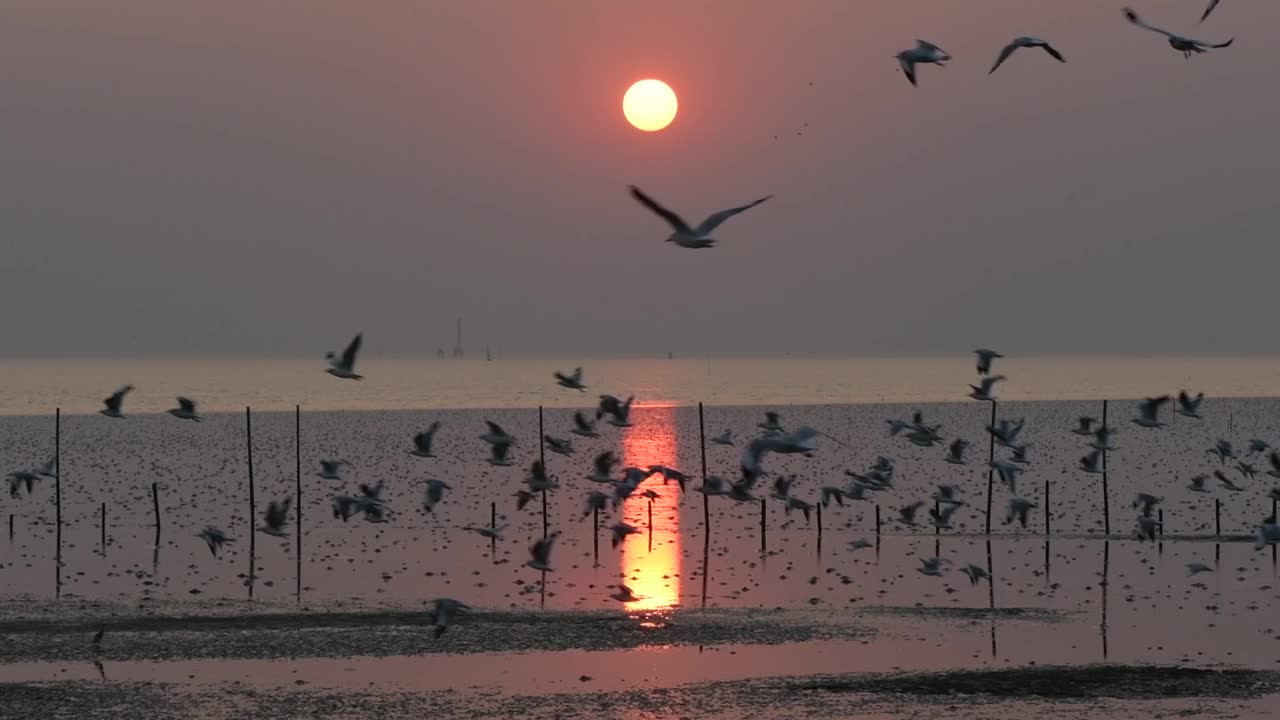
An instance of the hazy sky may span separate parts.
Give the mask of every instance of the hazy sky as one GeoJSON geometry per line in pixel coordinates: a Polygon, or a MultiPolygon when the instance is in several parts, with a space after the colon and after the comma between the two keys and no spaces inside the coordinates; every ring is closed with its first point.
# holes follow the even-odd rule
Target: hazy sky
{"type": "Polygon", "coordinates": [[[413,355],[452,345],[454,319],[462,314],[473,352],[488,342],[510,353],[859,354],[962,352],[981,344],[1013,352],[1280,352],[1280,335],[1268,323],[1276,306],[1280,100],[1273,32],[1280,24],[1280,1],[1227,1],[1200,27],[1204,0],[1131,0],[1149,22],[1211,41],[1237,36],[1233,47],[1186,61],[1159,37],[1127,24],[1111,0],[591,2],[322,2],[315,0],[224,2],[7,0],[0,11],[0,319],[7,355],[55,353],[288,354],[324,352],[363,329],[370,352],[413,355]],[[713,251],[685,251],[663,242],[669,229],[626,194],[632,182],[691,218],[773,192],[773,200],[723,225],[713,251]],[[619,111],[624,89],[644,76],[667,80],[679,95],[680,115],[666,131],[647,135],[628,126],[619,111]],[[948,68],[922,67],[918,90],[907,85],[892,56],[919,36],[956,57],[948,68]],[[986,73],[1003,43],[1024,33],[1050,39],[1069,61],[1061,66],[1039,51],[1021,50],[992,77],[986,73]]]}

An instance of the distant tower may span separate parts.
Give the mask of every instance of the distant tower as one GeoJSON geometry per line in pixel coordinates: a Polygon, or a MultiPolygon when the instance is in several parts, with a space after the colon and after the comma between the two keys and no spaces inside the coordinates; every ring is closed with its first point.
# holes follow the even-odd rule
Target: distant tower
{"type": "Polygon", "coordinates": [[[456,359],[464,356],[462,326],[462,321],[460,317],[456,320],[456,341],[453,350],[453,355],[456,359]]]}

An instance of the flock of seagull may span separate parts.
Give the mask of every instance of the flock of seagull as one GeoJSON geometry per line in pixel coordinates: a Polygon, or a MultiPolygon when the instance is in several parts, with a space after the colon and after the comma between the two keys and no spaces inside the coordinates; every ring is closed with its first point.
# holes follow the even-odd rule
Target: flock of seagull
{"type": "MultiPolygon", "coordinates": [[[[693,490],[709,498],[720,496],[736,502],[759,502],[758,486],[769,455],[813,454],[820,438],[837,439],[808,425],[787,431],[778,412],[768,411],[757,427],[759,434],[744,443],[737,477],[708,476],[693,490]]],[[[583,517],[614,511],[631,496],[658,498],[656,490],[640,487],[649,478],[660,475],[664,486],[675,481],[683,495],[690,481],[688,474],[664,465],[619,468],[621,461],[611,450],[595,456],[584,478],[601,486],[586,493],[583,517]]],[[[895,462],[882,455],[864,472],[846,470],[846,484],[821,486],[817,500],[803,498],[797,493],[795,476],[776,476],[768,496],[781,502],[785,512],[800,511],[807,522],[815,505],[869,500],[874,494],[894,488],[895,462]]],[[[1003,451],[986,463],[1009,493],[1004,521],[1026,528],[1036,503],[1018,493],[1019,476],[1029,467],[1029,443],[1020,441],[1026,420],[1004,418],[986,427],[993,445],[1003,451]]],[[[594,438],[601,436],[600,422],[615,428],[630,427],[634,398],[600,394],[593,412],[577,411],[565,438],[548,433],[540,440],[547,451],[568,457],[576,454],[571,436],[594,438]]],[[[945,441],[939,424],[930,424],[918,410],[908,419],[888,418],[888,435],[922,448],[945,445],[944,463],[969,465],[966,455],[972,443],[963,437],[945,441]]],[[[958,487],[942,483],[933,494],[898,508],[896,521],[909,529],[925,524],[919,513],[929,504],[927,523],[939,529],[952,529],[955,514],[967,505],[958,487]]],[[[383,482],[359,484],[357,492],[332,496],[333,516],[344,521],[359,516],[372,523],[389,522],[383,482]]],[[[1171,402],[1177,415],[1199,421],[1205,395],[1184,392],[1149,398],[1139,403],[1132,424],[1150,431],[1165,428],[1160,411],[1171,402]]],[[[1078,467],[1086,474],[1103,474],[1116,430],[1091,417],[1080,417],[1070,432],[1090,441],[1078,467]]],[[[1211,473],[1224,490],[1237,493],[1246,490],[1224,472],[1229,462],[1242,479],[1253,479],[1258,471],[1225,439],[1205,452],[1222,466],[1211,473]]],[[[994,363],[1005,356],[991,349],[976,349],[976,380],[967,396],[980,402],[995,402],[994,387],[1006,377],[992,373],[994,363]]],[[[534,460],[515,498],[518,512],[536,497],[561,487],[541,460],[534,460]]],[[[486,421],[486,430],[477,437],[489,447],[487,463],[499,467],[512,466],[511,450],[518,439],[495,422],[486,421]]],[[[1135,536],[1154,541],[1161,529],[1156,510],[1163,498],[1140,491],[1132,504],[1137,510],[1135,536]]],[[[340,379],[362,380],[355,368],[364,337],[358,333],[341,354],[327,353],[328,373],[340,379]]],[[[277,537],[286,537],[292,498],[269,500],[259,531],[277,537]]],[[[29,495],[38,480],[57,476],[54,460],[35,468],[9,473],[10,494],[17,498],[24,487],[29,495]]],[[[558,533],[553,532],[533,543],[526,566],[541,572],[553,572],[552,553],[558,533]]],[[[407,454],[419,458],[435,458],[435,438],[442,425],[438,420],[413,436],[407,454]]],[[[438,635],[467,605],[444,597],[437,601],[432,617],[438,635]]],[[[422,508],[432,514],[444,501],[451,484],[437,479],[425,480],[422,508]]],[[[103,400],[102,416],[125,420],[124,402],[134,386],[127,384],[103,400]]],[[[1265,474],[1280,480],[1280,453],[1264,440],[1252,439],[1248,445],[1248,456],[1266,453],[1271,468],[1265,474]]],[[[1273,514],[1256,526],[1256,547],[1280,543],[1280,527],[1273,514]]],[[[214,557],[234,539],[218,527],[208,526],[198,533],[214,557]]],[[[555,372],[553,378],[560,388],[586,392],[582,367],[569,373],[555,372]]],[[[317,475],[325,480],[342,481],[345,460],[322,459],[317,475]]],[[[166,411],[175,418],[199,422],[196,401],[178,397],[178,407],[166,411]]],[[[641,529],[620,519],[608,527],[614,548],[641,529]]],[[[949,560],[923,557],[918,572],[928,576],[941,576],[949,560]]],[[[501,539],[505,526],[465,526],[466,530],[495,541],[501,539]]],[[[970,563],[959,570],[975,584],[991,577],[985,567],[970,563]]],[[[728,430],[710,439],[715,445],[736,446],[740,441],[728,430]]],[[[1207,494],[1208,475],[1196,475],[1186,489],[1207,494]]],[[[612,598],[629,603],[637,598],[628,586],[620,583],[612,598]]],[[[1187,569],[1193,575],[1213,569],[1193,562],[1187,569]]],[[[860,538],[849,545],[854,551],[872,545],[860,538]]],[[[1267,496],[1280,501],[1279,485],[1267,496]]]]}

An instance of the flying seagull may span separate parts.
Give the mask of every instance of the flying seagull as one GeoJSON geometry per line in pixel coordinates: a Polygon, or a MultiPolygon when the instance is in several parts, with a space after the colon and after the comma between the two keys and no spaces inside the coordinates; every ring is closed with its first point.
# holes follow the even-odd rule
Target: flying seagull
{"type": "Polygon", "coordinates": [[[574,452],[572,441],[569,439],[558,438],[550,435],[545,435],[544,439],[547,449],[554,453],[565,455],[572,455],[574,452]]]}
{"type": "Polygon", "coordinates": [[[952,442],[948,448],[948,454],[945,459],[948,464],[961,465],[968,464],[964,458],[964,454],[966,450],[971,444],[963,438],[959,438],[952,442]]]}
{"type": "Polygon", "coordinates": [[[766,196],[744,205],[716,212],[710,215],[695,228],[690,227],[680,216],[659,204],[634,185],[629,187],[633,197],[650,210],[660,216],[670,224],[675,232],[666,240],[684,248],[696,249],[712,247],[716,241],[710,235],[720,225],[728,219],[768,200],[771,196],[766,196]]]}
{"type": "Polygon", "coordinates": [[[630,587],[622,583],[618,583],[618,590],[610,595],[611,598],[625,603],[633,602],[639,599],[630,587]]]}
{"type": "Polygon", "coordinates": [[[1092,417],[1085,416],[1077,418],[1078,426],[1072,430],[1072,433],[1083,436],[1092,436],[1095,432],[1092,426],[1096,421],[1096,419],[1092,417]]]}
{"type": "Polygon", "coordinates": [[[896,57],[902,70],[913,87],[917,85],[915,67],[917,63],[936,64],[943,67],[945,62],[952,59],[950,55],[937,46],[922,40],[917,40],[916,46],[898,53],[896,57]]]}
{"type": "Polygon", "coordinates": [[[440,421],[435,421],[425,431],[415,434],[413,438],[414,449],[409,454],[419,457],[430,458],[435,457],[433,450],[433,445],[434,437],[440,426],[440,421]]]}
{"type": "Polygon", "coordinates": [[[990,374],[992,360],[1005,357],[997,351],[987,349],[977,349],[973,351],[977,357],[977,363],[976,368],[979,375],[986,375],[990,374]]]}
{"type": "Polygon", "coordinates": [[[265,524],[258,529],[268,534],[278,537],[287,537],[285,526],[292,498],[287,497],[279,501],[270,501],[264,518],[265,524]]]}
{"type": "Polygon", "coordinates": [[[339,357],[334,352],[327,352],[325,356],[331,366],[325,371],[339,378],[345,379],[362,380],[363,376],[356,373],[355,368],[356,356],[362,345],[362,333],[358,333],[339,357]]]}
{"type": "Polygon", "coordinates": [[[1011,55],[1019,48],[1041,48],[1055,59],[1062,63],[1066,62],[1063,56],[1047,42],[1038,38],[1023,36],[1015,39],[1003,48],[1000,54],[989,72],[991,75],[1011,55]]]}
{"type": "Polygon", "coordinates": [[[224,543],[231,542],[235,540],[227,536],[221,529],[212,526],[211,525],[195,536],[205,541],[214,557],[216,558],[224,543]]]}
{"type": "Polygon", "coordinates": [[[531,548],[531,559],[525,564],[533,569],[548,572],[553,571],[549,564],[554,541],[559,533],[554,531],[547,537],[537,540],[531,548]]]}
{"type": "Polygon", "coordinates": [[[711,442],[715,444],[733,446],[734,444],[734,438],[731,429],[727,429],[719,435],[712,438],[711,442]]]}
{"type": "Polygon", "coordinates": [[[429,513],[433,512],[435,506],[441,502],[444,495],[444,491],[452,488],[448,483],[437,479],[427,479],[424,497],[423,507],[429,513]]]}
{"type": "Polygon", "coordinates": [[[1006,379],[1005,376],[998,375],[984,377],[980,382],[980,385],[970,385],[971,389],[969,396],[975,400],[995,402],[996,398],[991,393],[994,385],[998,382],[1006,379]]]}
{"type": "Polygon", "coordinates": [[[595,429],[595,420],[590,419],[580,411],[574,413],[574,424],[573,433],[583,437],[597,437],[598,433],[595,429]]]}
{"type": "Polygon", "coordinates": [[[565,388],[585,391],[586,387],[582,382],[583,371],[581,367],[577,367],[571,375],[566,375],[556,371],[554,375],[558,385],[565,388]]]}
{"type": "Polygon", "coordinates": [[[1195,419],[1201,419],[1199,412],[1199,408],[1203,401],[1204,397],[1204,392],[1199,393],[1193,398],[1184,390],[1178,394],[1176,412],[1180,415],[1195,419]]]}
{"type": "Polygon", "coordinates": [[[616,427],[630,427],[629,414],[635,396],[629,396],[625,402],[612,395],[601,395],[596,414],[597,420],[607,414],[612,417],[608,422],[616,427]]]}
{"type": "Polygon", "coordinates": [[[1235,38],[1219,43],[1198,40],[1178,35],[1150,25],[1143,21],[1132,9],[1125,7],[1123,11],[1126,18],[1129,22],[1137,26],[1166,36],[1171,47],[1180,52],[1187,58],[1194,54],[1204,53],[1210,49],[1224,48],[1230,46],[1235,38]]]}
{"type": "Polygon", "coordinates": [[[1158,415],[1160,407],[1171,400],[1168,395],[1152,398],[1147,398],[1138,405],[1139,417],[1133,419],[1132,421],[1139,426],[1149,428],[1157,428],[1164,427],[1166,424],[1158,420],[1158,415]]]}
{"type": "Polygon", "coordinates": [[[201,416],[197,413],[195,401],[188,398],[179,396],[177,400],[179,407],[167,410],[168,413],[180,419],[191,420],[197,422],[201,422],[201,416]]]}
{"type": "Polygon", "coordinates": [[[105,416],[113,418],[125,418],[122,412],[122,408],[124,397],[135,387],[131,385],[125,385],[116,391],[109,397],[104,400],[105,408],[99,412],[105,416]]]}
{"type": "Polygon", "coordinates": [[[317,474],[319,478],[330,480],[342,480],[340,473],[343,466],[347,464],[344,460],[320,460],[321,470],[317,474]]]}
{"type": "Polygon", "coordinates": [[[434,629],[434,637],[438,638],[443,635],[455,616],[470,608],[466,605],[456,600],[448,598],[439,598],[434,601],[434,607],[430,615],[434,629]]]}

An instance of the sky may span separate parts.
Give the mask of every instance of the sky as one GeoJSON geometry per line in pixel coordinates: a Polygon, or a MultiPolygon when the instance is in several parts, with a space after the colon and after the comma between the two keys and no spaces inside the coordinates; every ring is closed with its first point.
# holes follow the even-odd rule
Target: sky
{"type": "Polygon", "coordinates": [[[363,330],[368,351],[389,355],[430,354],[453,345],[454,320],[461,315],[472,353],[487,344],[511,354],[909,355],[955,353],[986,345],[1017,354],[1235,354],[1280,352],[1280,335],[1269,328],[1280,249],[1275,237],[1280,97],[1270,29],[1280,26],[1280,3],[1227,0],[1199,27],[1204,0],[1131,0],[1147,22],[1211,41],[1236,36],[1234,46],[1186,61],[1159,36],[1125,23],[1119,2],[998,0],[545,2],[276,0],[260,3],[8,0],[0,13],[0,319],[7,355],[298,355],[335,349],[363,330]],[[690,219],[772,193],[772,200],[723,224],[714,250],[684,250],[664,242],[670,229],[627,195],[633,183],[690,219]],[[679,95],[680,114],[664,132],[642,133],[624,122],[620,100],[632,81],[663,78],[679,95]],[[893,55],[925,38],[955,56],[948,67],[920,67],[918,89],[906,83],[893,55]],[[1001,46],[1016,35],[1042,36],[1067,56],[1062,66],[1040,51],[1020,50],[994,76],[986,74],[1001,46]]]}

